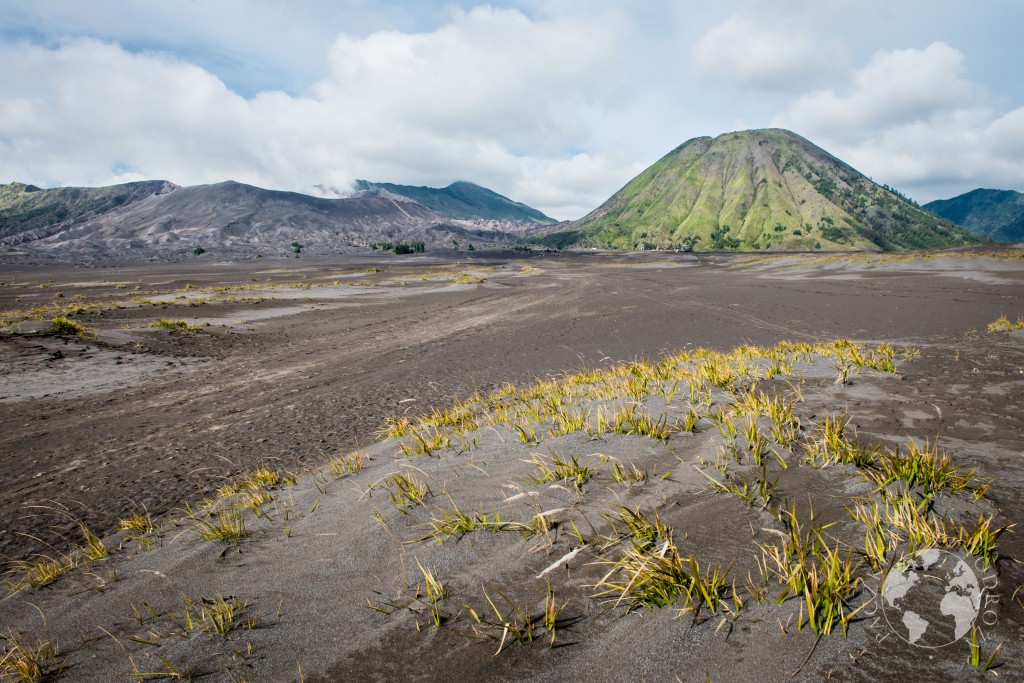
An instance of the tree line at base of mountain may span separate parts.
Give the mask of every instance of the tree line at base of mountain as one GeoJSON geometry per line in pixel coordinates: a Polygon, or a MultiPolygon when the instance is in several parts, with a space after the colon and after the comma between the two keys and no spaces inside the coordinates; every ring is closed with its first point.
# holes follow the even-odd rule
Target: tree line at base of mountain
{"type": "Polygon", "coordinates": [[[408,243],[400,242],[396,243],[388,242],[376,242],[370,244],[371,250],[375,250],[390,251],[399,255],[425,252],[425,243],[421,240],[408,243]]]}

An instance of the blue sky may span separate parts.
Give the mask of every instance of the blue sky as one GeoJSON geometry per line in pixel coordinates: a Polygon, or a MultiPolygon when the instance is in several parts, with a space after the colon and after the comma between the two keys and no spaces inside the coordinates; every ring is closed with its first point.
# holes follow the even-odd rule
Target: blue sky
{"type": "Polygon", "coordinates": [[[266,187],[343,196],[355,179],[442,186],[459,179],[474,181],[565,220],[591,210],[648,165],[690,137],[772,126],[791,128],[871,176],[923,202],[982,187],[1024,190],[1024,80],[1017,77],[1024,50],[1016,32],[1024,22],[1024,4],[1016,0],[856,0],[745,0],[702,2],[524,0],[492,3],[379,0],[89,0],[0,1],[0,183],[15,180],[43,185],[100,185],[157,177],[188,185],[233,179],[266,187]]]}

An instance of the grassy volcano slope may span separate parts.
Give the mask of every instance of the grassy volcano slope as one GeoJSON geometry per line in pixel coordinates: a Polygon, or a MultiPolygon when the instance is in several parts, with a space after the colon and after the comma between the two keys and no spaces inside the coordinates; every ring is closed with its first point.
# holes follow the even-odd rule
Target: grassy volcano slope
{"type": "Polygon", "coordinates": [[[543,224],[550,224],[556,221],[530,206],[517,202],[483,187],[464,181],[455,182],[444,188],[399,185],[388,183],[376,183],[363,180],[358,180],[355,187],[356,190],[368,190],[381,189],[410,199],[425,207],[450,218],[459,219],[473,219],[527,221],[543,224]]]}
{"type": "Polygon", "coordinates": [[[825,249],[892,250],[968,244],[979,240],[971,233],[918,207],[892,190],[881,187],[851,167],[796,134],[784,130],[772,129],[730,133],[714,138],[696,138],[684,143],[640,174],[596,210],[547,238],[554,243],[574,242],[627,249],[688,244],[700,249],[756,250],[761,249],[792,250],[825,249]]]}
{"type": "Polygon", "coordinates": [[[998,241],[1015,241],[1024,240],[1024,194],[1010,190],[977,189],[947,200],[937,200],[924,205],[926,209],[972,231],[998,241]]]}
{"type": "Polygon", "coordinates": [[[160,180],[129,183],[100,188],[70,187],[44,189],[15,182],[0,186],[0,237],[9,237],[25,232],[62,224],[66,221],[87,219],[102,215],[133,203],[151,195],[164,193],[177,188],[173,184],[160,180]]]}

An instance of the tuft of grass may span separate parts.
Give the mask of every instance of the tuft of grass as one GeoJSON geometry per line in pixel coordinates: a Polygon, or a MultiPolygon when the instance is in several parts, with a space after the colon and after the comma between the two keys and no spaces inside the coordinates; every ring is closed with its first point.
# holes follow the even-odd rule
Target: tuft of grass
{"type": "Polygon", "coordinates": [[[612,478],[617,483],[625,482],[629,484],[637,484],[645,481],[648,477],[647,471],[639,469],[632,461],[626,466],[614,461],[612,469],[612,478]]]}
{"type": "Polygon", "coordinates": [[[590,467],[579,463],[579,458],[575,455],[571,456],[569,460],[563,460],[553,453],[549,462],[538,454],[533,454],[530,461],[540,472],[536,475],[527,475],[526,480],[535,483],[543,483],[563,481],[571,484],[577,492],[582,492],[585,484],[591,478],[592,474],[590,467]]]}
{"type": "Polygon", "coordinates": [[[601,561],[610,566],[610,570],[594,587],[602,589],[595,597],[614,598],[616,605],[626,602],[630,610],[642,607],[650,609],[673,605],[680,599],[684,600],[678,616],[691,613],[696,623],[704,605],[713,613],[718,611],[726,591],[726,581],[731,565],[723,570],[717,563],[702,572],[694,555],[682,558],[668,531],[668,537],[658,546],[635,544],[617,560],[601,561]]]}
{"type": "Polygon", "coordinates": [[[551,436],[555,437],[585,430],[589,427],[589,421],[588,416],[582,409],[572,409],[570,410],[561,410],[556,413],[554,417],[554,423],[550,431],[551,436]]]}
{"type": "Polygon", "coordinates": [[[271,468],[265,465],[260,465],[254,469],[246,469],[239,475],[218,488],[217,492],[220,497],[225,498],[244,492],[252,492],[266,488],[272,488],[283,485],[294,485],[298,479],[294,474],[286,473],[271,468]]]}
{"type": "Polygon", "coordinates": [[[188,334],[201,331],[203,329],[199,326],[190,324],[186,321],[181,319],[163,319],[155,320],[150,327],[166,329],[171,332],[180,332],[188,334]]]}
{"type": "Polygon", "coordinates": [[[436,577],[432,571],[424,567],[417,558],[417,564],[423,577],[423,587],[422,591],[417,587],[413,600],[426,608],[431,622],[436,627],[440,627],[444,622],[446,618],[441,610],[441,602],[447,598],[449,594],[446,586],[436,577]]]}
{"type": "Polygon", "coordinates": [[[15,561],[10,566],[9,572],[17,577],[14,581],[8,581],[11,592],[16,592],[25,588],[45,586],[58,578],[76,565],[75,558],[69,555],[56,557],[56,558],[41,554],[37,554],[28,559],[15,561]]]}
{"type": "Polygon", "coordinates": [[[241,497],[241,506],[251,509],[258,517],[263,517],[265,514],[263,506],[275,500],[274,496],[267,489],[257,489],[252,491],[246,492],[241,497]]]}
{"type": "Polygon", "coordinates": [[[625,539],[630,539],[634,545],[645,549],[668,540],[671,534],[670,530],[662,521],[659,514],[655,511],[653,518],[642,512],[637,508],[631,509],[621,505],[616,505],[617,514],[613,516],[604,515],[612,524],[615,534],[605,546],[614,545],[625,539]]]}
{"type": "Polygon", "coordinates": [[[83,522],[79,521],[78,525],[85,544],[82,550],[83,554],[90,560],[99,560],[108,557],[109,551],[101,539],[86,526],[83,522]]]}
{"type": "Polygon", "coordinates": [[[119,520],[118,525],[119,530],[127,532],[133,536],[138,535],[143,535],[153,532],[154,526],[151,518],[148,512],[136,513],[129,517],[119,520]]]}
{"type": "Polygon", "coordinates": [[[651,437],[662,440],[667,440],[673,431],[667,424],[667,415],[663,415],[659,421],[644,413],[638,413],[636,405],[631,404],[621,408],[613,413],[609,419],[611,431],[620,434],[632,434],[651,437]]]}
{"type": "Polygon", "coordinates": [[[552,626],[557,620],[557,610],[552,616],[546,603],[544,612],[540,615],[532,615],[529,609],[515,603],[495,585],[490,588],[500,599],[503,604],[499,606],[484,587],[483,592],[485,600],[490,608],[490,613],[483,609],[479,611],[467,604],[466,608],[474,620],[472,637],[495,640],[500,641],[495,656],[502,652],[507,643],[514,641],[520,644],[526,644],[534,641],[538,624],[547,623],[550,616],[552,626]]]}
{"type": "Polygon", "coordinates": [[[929,513],[930,501],[926,498],[919,501],[906,494],[887,499],[883,507],[874,502],[857,504],[849,510],[852,517],[865,525],[865,545],[862,553],[873,568],[881,569],[888,565],[889,554],[901,543],[907,543],[909,553],[936,547],[955,549],[959,548],[971,555],[981,558],[986,569],[998,558],[997,541],[1002,534],[1013,529],[1015,525],[1011,524],[1000,527],[994,526],[994,516],[985,517],[982,513],[973,527],[962,526],[951,519],[929,513]]]}
{"type": "Polygon", "coordinates": [[[990,323],[986,326],[988,331],[994,333],[1002,332],[1007,333],[1022,329],[1024,329],[1024,315],[1020,316],[1016,321],[1010,321],[1005,314],[1000,316],[997,320],[990,323]]]}
{"type": "Polygon", "coordinates": [[[516,432],[521,442],[528,445],[537,445],[540,440],[537,435],[533,426],[528,422],[517,423],[517,421],[509,424],[516,432]]]}
{"type": "Polygon", "coordinates": [[[700,413],[691,405],[686,413],[679,422],[679,427],[681,431],[691,433],[695,431],[697,423],[700,419],[700,413]]]}
{"type": "Polygon", "coordinates": [[[50,676],[60,674],[64,668],[67,661],[59,658],[60,653],[58,647],[49,640],[32,640],[9,627],[0,637],[5,642],[0,652],[0,676],[5,681],[17,681],[23,683],[34,683],[50,676]]]}
{"type": "Polygon", "coordinates": [[[425,505],[426,498],[433,494],[428,484],[420,481],[412,472],[401,473],[395,471],[384,480],[385,486],[388,490],[392,503],[399,511],[404,513],[406,509],[425,505]]]}
{"type": "Polygon", "coordinates": [[[879,571],[887,566],[890,553],[894,552],[899,542],[898,536],[890,531],[887,519],[884,515],[884,510],[879,508],[878,504],[873,501],[866,503],[858,503],[847,509],[853,519],[865,525],[865,538],[862,555],[873,570],[879,571]]]}
{"type": "Polygon", "coordinates": [[[441,542],[447,537],[455,535],[461,536],[479,529],[488,529],[495,533],[505,529],[508,525],[501,520],[500,513],[492,512],[491,516],[480,509],[467,514],[459,507],[455,501],[451,500],[452,506],[450,510],[443,510],[438,513],[433,514],[428,524],[433,530],[421,540],[432,537],[441,542]]]}
{"type": "Polygon", "coordinates": [[[135,540],[149,547],[152,542],[148,536],[154,531],[154,525],[151,517],[148,511],[143,511],[118,521],[118,529],[127,533],[129,539],[135,540]]]}
{"type": "Polygon", "coordinates": [[[798,629],[806,623],[816,632],[827,636],[837,624],[846,636],[849,623],[861,608],[849,610],[849,602],[858,591],[861,580],[856,574],[857,568],[851,551],[841,552],[838,541],[833,549],[823,537],[824,527],[816,526],[811,510],[810,529],[805,533],[797,518],[795,506],[785,514],[788,534],[781,544],[769,547],[761,546],[766,567],[771,564],[770,570],[784,587],[776,602],[781,603],[791,596],[802,600],[798,629]]]}
{"type": "Polygon", "coordinates": [[[411,421],[407,418],[397,418],[393,416],[389,416],[385,422],[385,426],[377,434],[378,438],[385,439],[400,438],[408,434],[411,426],[411,421]]]}
{"type": "Polygon", "coordinates": [[[264,465],[262,465],[243,474],[244,480],[251,482],[257,486],[272,487],[277,486],[282,483],[294,483],[294,478],[290,478],[289,475],[283,475],[280,471],[272,469],[264,465]]]}
{"type": "Polygon", "coordinates": [[[960,546],[971,555],[983,558],[984,569],[986,569],[994,562],[998,555],[996,542],[1002,534],[1013,529],[1016,524],[1011,524],[1001,527],[993,527],[994,516],[985,517],[980,513],[978,521],[973,529],[968,532],[967,527],[959,527],[957,535],[957,540],[960,546]]]}
{"type": "Polygon", "coordinates": [[[726,472],[725,481],[717,480],[702,470],[697,469],[712,485],[717,493],[731,493],[741,498],[747,506],[752,506],[760,499],[760,509],[768,510],[775,498],[775,491],[777,487],[777,481],[769,481],[767,475],[767,463],[761,461],[761,475],[757,478],[755,486],[751,486],[749,481],[726,472]]]}
{"type": "Polygon", "coordinates": [[[347,455],[340,455],[329,462],[329,472],[334,479],[339,479],[348,475],[360,472],[364,466],[368,458],[361,452],[357,452],[347,455]]]}
{"type": "Polygon", "coordinates": [[[250,629],[256,626],[255,618],[251,617],[243,623],[240,619],[247,605],[234,596],[217,595],[213,598],[203,598],[197,603],[185,597],[185,611],[184,618],[189,631],[199,628],[211,636],[218,635],[226,637],[228,633],[242,625],[250,629]]]}
{"type": "Polygon", "coordinates": [[[557,603],[554,591],[548,582],[545,598],[545,604],[542,622],[545,629],[550,635],[550,643],[549,647],[554,647],[556,635],[556,631],[559,626],[559,615],[568,604],[568,600],[559,605],[557,603]]]}
{"type": "Polygon", "coordinates": [[[845,464],[864,468],[874,466],[878,458],[877,450],[867,449],[854,439],[849,438],[846,433],[850,418],[842,414],[827,415],[820,426],[817,436],[810,437],[806,445],[806,462],[817,467],[824,467],[834,464],[845,464]]]}
{"type": "Polygon", "coordinates": [[[978,498],[987,490],[988,484],[975,484],[975,470],[966,471],[953,465],[951,455],[940,450],[937,444],[930,444],[926,441],[923,447],[910,439],[904,454],[897,450],[886,453],[873,460],[876,468],[871,476],[882,490],[893,482],[902,480],[911,486],[919,486],[923,488],[925,497],[929,497],[940,491],[956,492],[963,490],[971,490],[978,498]]]}
{"type": "Polygon", "coordinates": [[[440,426],[423,424],[422,423],[415,426],[410,426],[407,431],[412,437],[412,443],[400,443],[400,449],[408,456],[423,454],[430,456],[436,451],[451,447],[451,435],[440,426]]]}
{"type": "Polygon", "coordinates": [[[232,507],[218,511],[215,516],[211,514],[211,520],[196,519],[195,522],[201,538],[208,541],[216,541],[226,543],[237,542],[251,534],[246,528],[244,518],[240,512],[232,507]]]}
{"type": "Polygon", "coordinates": [[[978,630],[976,624],[972,624],[971,629],[970,652],[968,663],[972,666],[979,669],[984,672],[993,671],[995,660],[1001,649],[1002,643],[996,646],[983,663],[981,660],[981,648],[978,639],[978,630]]]}
{"type": "Polygon", "coordinates": [[[58,316],[51,319],[51,330],[54,334],[65,335],[80,336],[84,337],[93,335],[92,330],[80,322],[62,316],[58,316]]]}

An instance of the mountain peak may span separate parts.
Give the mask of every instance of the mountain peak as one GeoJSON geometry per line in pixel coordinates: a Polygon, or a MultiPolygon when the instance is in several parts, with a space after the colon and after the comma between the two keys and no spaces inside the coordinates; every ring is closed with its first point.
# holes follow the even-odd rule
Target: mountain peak
{"type": "Polygon", "coordinates": [[[889,188],[883,188],[832,155],[796,133],[783,129],[756,129],[694,138],[683,143],[628,183],[593,212],[552,234],[549,240],[556,244],[579,242],[626,249],[689,245],[698,249],[771,250],[891,250],[961,244],[977,241],[968,232],[927,212],[889,188]]]}
{"type": "Polygon", "coordinates": [[[1024,240],[1024,194],[1013,190],[987,189],[979,188],[953,198],[944,200],[937,200],[926,204],[924,208],[967,229],[995,240],[1013,242],[1024,240]]]}
{"type": "Polygon", "coordinates": [[[533,208],[471,182],[461,180],[453,182],[444,188],[400,185],[357,180],[354,184],[354,189],[359,192],[382,191],[413,201],[448,218],[464,220],[491,220],[549,224],[557,222],[533,208]]]}

